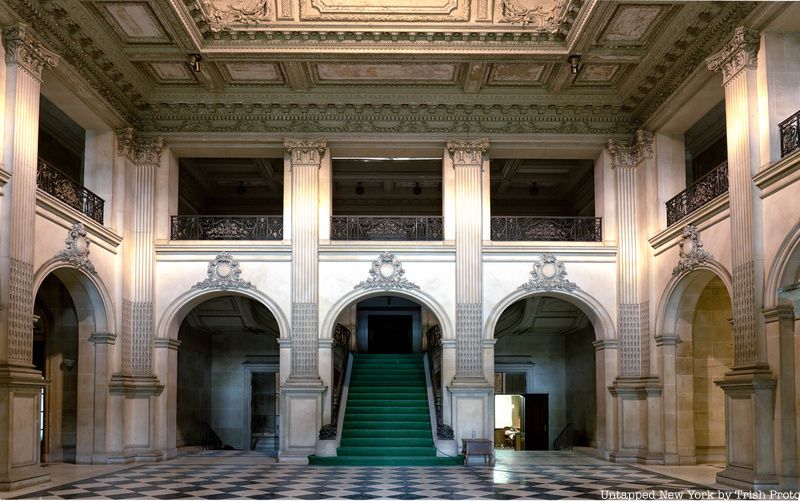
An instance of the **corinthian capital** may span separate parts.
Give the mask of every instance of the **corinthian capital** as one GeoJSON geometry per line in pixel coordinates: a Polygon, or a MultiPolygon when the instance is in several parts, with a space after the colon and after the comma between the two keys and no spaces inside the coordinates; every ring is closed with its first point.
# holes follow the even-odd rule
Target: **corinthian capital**
{"type": "Polygon", "coordinates": [[[453,159],[454,165],[463,164],[482,164],[483,159],[483,155],[488,149],[490,145],[488,138],[482,138],[474,140],[449,140],[447,143],[447,148],[453,159]]]}
{"type": "Polygon", "coordinates": [[[321,137],[317,139],[284,139],[284,147],[291,156],[291,162],[293,165],[298,164],[311,164],[320,165],[322,157],[327,146],[327,141],[321,137]]]}
{"type": "Polygon", "coordinates": [[[757,54],[759,46],[759,32],[745,27],[737,27],[732,38],[723,49],[706,59],[707,67],[713,71],[717,71],[722,70],[724,83],[726,83],[743,69],[747,67],[754,67],[757,63],[757,54]]]}
{"type": "Polygon", "coordinates": [[[149,137],[145,138],[141,137],[131,128],[125,128],[116,131],[118,143],[118,152],[123,155],[136,165],[158,165],[160,162],[160,155],[165,146],[163,138],[159,137],[149,137]]]}
{"type": "Polygon", "coordinates": [[[609,140],[607,147],[611,156],[612,162],[612,168],[634,168],[638,163],[647,158],[652,158],[653,154],[652,147],[654,137],[652,131],[642,130],[637,130],[634,138],[630,141],[609,140]]]}
{"type": "Polygon", "coordinates": [[[6,59],[6,63],[16,63],[23,67],[37,79],[41,81],[41,72],[45,66],[52,67],[56,66],[58,62],[58,56],[44,47],[44,46],[34,39],[30,32],[30,28],[25,24],[20,23],[5,28],[3,35],[6,59]]]}

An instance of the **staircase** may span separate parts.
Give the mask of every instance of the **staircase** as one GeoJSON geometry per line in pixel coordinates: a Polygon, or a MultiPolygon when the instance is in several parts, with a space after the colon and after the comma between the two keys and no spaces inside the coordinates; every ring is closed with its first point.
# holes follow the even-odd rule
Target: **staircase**
{"type": "Polygon", "coordinates": [[[354,358],[340,444],[336,457],[309,457],[309,464],[351,466],[441,466],[463,464],[463,457],[437,457],[432,437],[422,355],[378,354],[357,354],[354,358]]]}

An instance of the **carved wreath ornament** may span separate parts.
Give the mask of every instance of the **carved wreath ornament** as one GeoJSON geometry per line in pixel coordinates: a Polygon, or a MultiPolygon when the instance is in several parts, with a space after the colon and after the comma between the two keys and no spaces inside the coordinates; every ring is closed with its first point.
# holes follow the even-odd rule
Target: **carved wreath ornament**
{"type": "Polygon", "coordinates": [[[377,260],[373,261],[372,266],[369,272],[370,278],[361,282],[354,287],[354,289],[378,289],[382,288],[387,289],[419,289],[419,286],[407,280],[404,276],[404,271],[401,264],[398,259],[394,254],[387,252],[382,252],[377,260]]]}
{"type": "Polygon", "coordinates": [[[230,289],[255,289],[254,285],[248,281],[244,281],[240,277],[241,272],[238,261],[233,258],[229,252],[222,252],[209,262],[206,279],[193,285],[191,289],[201,289],[212,288],[225,290],[230,289]]]}
{"type": "Polygon", "coordinates": [[[96,270],[88,258],[91,241],[84,226],[81,222],[75,222],[71,228],[65,241],[66,247],[65,249],[56,254],[55,258],[59,260],[67,262],[77,268],[92,274],[96,274],[96,270]]]}
{"type": "Polygon", "coordinates": [[[673,268],[672,275],[677,276],[684,272],[692,270],[703,263],[714,259],[711,253],[703,249],[703,244],[699,237],[699,233],[696,227],[692,225],[687,225],[683,231],[681,237],[679,244],[679,253],[680,259],[677,265],[673,268]]]}
{"type": "Polygon", "coordinates": [[[576,284],[566,279],[567,273],[565,269],[564,263],[560,262],[554,255],[549,253],[544,255],[533,264],[533,268],[530,273],[531,277],[528,281],[519,287],[519,290],[544,290],[548,291],[557,289],[569,291],[573,291],[577,288],[576,284]]]}

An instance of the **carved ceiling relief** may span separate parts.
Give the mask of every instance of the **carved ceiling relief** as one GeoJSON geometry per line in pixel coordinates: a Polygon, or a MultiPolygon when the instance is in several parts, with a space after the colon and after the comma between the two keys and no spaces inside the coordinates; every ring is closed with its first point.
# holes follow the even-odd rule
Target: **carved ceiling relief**
{"type": "Polygon", "coordinates": [[[200,4],[210,28],[213,31],[231,30],[235,28],[244,29],[257,25],[265,24],[271,20],[268,0],[200,0],[200,4]]]}
{"type": "Polygon", "coordinates": [[[497,21],[504,23],[520,24],[533,30],[554,33],[558,31],[564,19],[568,0],[499,0],[497,4],[498,14],[497,21]]]}

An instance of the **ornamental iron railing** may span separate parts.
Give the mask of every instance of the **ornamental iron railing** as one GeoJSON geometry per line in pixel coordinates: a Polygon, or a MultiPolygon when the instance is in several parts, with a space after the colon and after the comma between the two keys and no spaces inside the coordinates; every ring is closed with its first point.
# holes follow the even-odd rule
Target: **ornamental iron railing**
{"type": "Polygon", "coordinates": [[[796,150],[800,147],[800,110],[779,124],[779,130],[781,150],[781,158],[796,150]]]}
{"type": "Polygon", "coordinates": [[[437,439],[449,440],[454,438],[454,432],[451,426],[444,424],[443,419],[441,387],[442,367],[442,334],[439,325],[434,325],[426,331],[428,364],[433,394],[437,425],[437,439]]]}
{"type": "Polygon", "coordinates": [[[714,199],[723,194],[728,192],[728,166],[727,161],[722,163],[703,176],[680,193],[671,199],[666,203],[667,217],[667,225],[669,226],[695,211],[714,199]]]}
{"type": "Polygon", "coordinates": [[[283,240],[283,216],[243,216],[171,216],[171,240],[283,240]]]}
{"type": "Polygon", "coordinates": [[[496,241],[564,241],[597,242],[602,241],[602,218],[594,217],[554,217],[532,216],[505,216],[491,218],[491,240],[496,241]]]}
{"type": "Polygon", "coordinates": [[[338,425],[339,411],[341,407],[343,390],[350,353],[350,340],[352,333],[348,328],[341,324],[336,324],[333,335],[334,347],[334,383],[332,399],[332,403],[331,422],[320,429],[319,438],[323,440],[331,440],[336,438],[338,425]]]}
{"type": "Polygon", "coordinates": [[[332,216],[331,221],[331,240],[381,240],[404,241],[432,241],[443,240],[443,218],[438,216],[332,216]]]}
{"type": "Polygon", "coordinates": [[[37,163],[37,187],[73,208],[81,212],[102,225],[104,212],[104,200],[80,184],[71,179],[63,172],[40,157],[37,163]]]}

